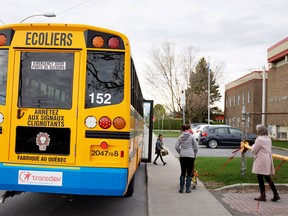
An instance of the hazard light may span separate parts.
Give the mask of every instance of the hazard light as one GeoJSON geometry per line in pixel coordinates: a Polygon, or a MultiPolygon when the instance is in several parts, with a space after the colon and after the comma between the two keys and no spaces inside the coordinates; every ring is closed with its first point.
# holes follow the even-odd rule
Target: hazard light
{"type": "Polygon", "coordinates": [[[2,46],[6,44],[7,39],[5,35],[4,34],[0,34],[0,46],[2,46]]]}

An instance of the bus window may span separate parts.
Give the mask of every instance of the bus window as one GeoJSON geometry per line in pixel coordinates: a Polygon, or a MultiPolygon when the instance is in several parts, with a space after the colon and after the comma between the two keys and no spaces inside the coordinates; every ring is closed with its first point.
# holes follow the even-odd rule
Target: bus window
{"type": "Polygon", "coordinates": [[[124,53],[98,52],[88,51],[87,60],[86,86],[86,97],[85,108],[91,108],[109,105],[116,104],[120,103],[124,97],[124,53]]]}
{"type": "Polygon", "coordinates": [[[34,52],[23,52],[21,58],[21,63],[19,85],[19,92],[18,105],[19,107],[42,108],[57,108],[70,109],[72,105],[72,93],[73,75],[74,53],[56,53],[34,52]]]}
{"type": "Polygon", "coordinates": [[[8,55],[8,50],[0,50],[0,105],[5,105],[6,97],[6,93],[7,77],[7,73],[8,55]]]}

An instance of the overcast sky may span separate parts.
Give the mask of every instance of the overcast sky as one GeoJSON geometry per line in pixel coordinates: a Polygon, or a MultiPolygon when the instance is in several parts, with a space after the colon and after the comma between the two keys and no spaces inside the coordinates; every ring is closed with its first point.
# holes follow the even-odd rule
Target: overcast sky
{"type": "Polygon", "coordinates": [[[112,29],[123,33],[128,37],[131,43],[133,56],[142,86],[142,90],[145,98],[156,100],[147,87],[143,86],[145,64],[151,62],[150,52],[153,46],[160,46],[166,41],[171,41],[178,50],[192,45],[198,52],[199,57],[209,58],[211,66],[220,62],[224,62],[223,73],[223,78],[220,82],[222,94],[226,84],[254,70],[262,70],[263,66],[267,66],[267,49],[288,36],[287,24],[288,16],[288,0],[241,0],[236,1],[230,0],[106,0],[102,1],[98,0],[10,0],[0,6],[0,20],[6,24],[17,23],[31,15],[53,12],[57,15],[55,18],[33,17],[24,22],[80,23],[112,29]]]}

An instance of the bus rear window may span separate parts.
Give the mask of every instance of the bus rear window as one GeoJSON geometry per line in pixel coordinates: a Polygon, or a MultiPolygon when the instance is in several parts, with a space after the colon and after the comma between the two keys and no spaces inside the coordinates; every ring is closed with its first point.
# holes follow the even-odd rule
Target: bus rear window
{"type": "Polygon", "coordinates": [[[124,53],[98,52],[92,51],[88,51],[87,56],[87,61],[86,84],[86,97],[85,108],[91,108],[110,105],[119,103],[123,100],[124,94],[124,53]]]}
{"type": "Polygon", "coordinates": [[[0,105],[5,105],[6,98],[6,94],[7,78],[7,73],[8,55],[8,50],[0,50],[0,105]]]}
{"type": "Polygon", "coordinates": [[[21,59],[21,63],[19,84],[18,107],[41,108],[57,108],[70,109],[72,106],[73,71],[74,57],[74,53],[56,53],[34,52],[22,52],[21,59]]]}

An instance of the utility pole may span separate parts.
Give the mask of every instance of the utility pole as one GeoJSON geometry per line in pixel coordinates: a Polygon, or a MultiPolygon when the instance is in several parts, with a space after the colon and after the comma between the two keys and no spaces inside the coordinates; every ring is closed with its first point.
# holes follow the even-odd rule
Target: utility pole
{"type": "Polygon", "coordinates": [[[207,67],[208,65],[208,124],[210,124],[210,56],[208,62],[208,63],[207,67]]]}
{"type": "Polygon", "coordinates": [[[262,85],[262,123],[261,121],[262,125],[265,125],[265,120],[266,104],[266,73],[265,66],[263,66],[263,74],[262,78],[263,76],[262,85]]]}
{"type": "Polygon", "coordinates": [[[185,94],[185,90],[184,88],[181,92],[181,96],[180,101],[183,112],[183,126],[185,123],[185,107],[186,103],[185,94]]]}

